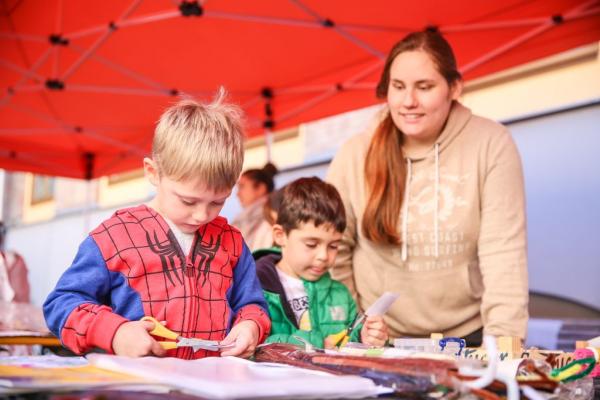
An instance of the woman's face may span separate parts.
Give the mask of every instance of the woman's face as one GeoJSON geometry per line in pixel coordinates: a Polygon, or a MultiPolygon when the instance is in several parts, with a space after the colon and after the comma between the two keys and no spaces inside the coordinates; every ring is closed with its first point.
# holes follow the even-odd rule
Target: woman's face
{"type": "Polygon", "coordinates": [[[423,143],[433,143],[442,130],[448,115],[453,99],[457,99],[460,94],[461,86],[459,82],[450,87],[443,76],[439,72],[430,56],[425,51],[407,51],[398,55],[391,64],[390,73],[390,81],[387,94],[387,99],[392,119],[401,132],[406,136],[406,140],[423,143]]]}
{"type": "Polygon", "coordinates": [[[245,208],[253,203],[261,197],[267,195],[267,190],[265,185],[255,182],[242,174],[238,182],[237,189],[237,196],[243,208],[245,208]]]}

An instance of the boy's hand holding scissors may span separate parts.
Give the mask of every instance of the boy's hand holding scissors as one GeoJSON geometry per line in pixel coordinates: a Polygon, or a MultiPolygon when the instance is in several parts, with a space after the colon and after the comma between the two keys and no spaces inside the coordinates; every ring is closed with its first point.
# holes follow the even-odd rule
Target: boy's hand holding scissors
{"type": "Polygon", "coordinates": [[[112,342],[113,351],[117,355],[132,357],[140,357],[149,355],[162,356],[166,355],[166,350],[149,334],[155,327],[155,323],[145,320],[131,321],[124,323],[117,329],[112,342]]]}
{"type": "MultiPolygon", "coordinates": [[[[234,351],[232,355],[245,354],[249,346],[244,346],[245,341],[244,338],[248,335],[244,328],[238,330],[237,340],[233,339],[236,343],[228,343],[211,340],[185,337],[176,332],[172,331],[166,327],[164,322],[160,322],[154,318],[149,316],[145,316],[139,321],[133,321],[124,323],[117,331],[113,340],[113,349],[115,354],[136,357],[151,355],[160,356],[166,355],[166,350],[175,349],[182,347],[189,347],[196,351],[202,349],[215,352],[224,351],[229,352],[239,346],[239,353],[234,351]],[[154,337],[168,339],[158,341],[154,337]]],[[[252,322],[257,332],[255,336],[258,336],[258,326],[252,322]]],[[[252,353],[256,345],[256,342],[252,348],[252,353]]]]}

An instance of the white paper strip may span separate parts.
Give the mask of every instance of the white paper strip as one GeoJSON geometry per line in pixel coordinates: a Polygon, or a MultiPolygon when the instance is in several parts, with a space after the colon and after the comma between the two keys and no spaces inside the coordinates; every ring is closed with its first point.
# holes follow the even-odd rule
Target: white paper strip
{"type": "Polygon", "coordinates": [[[399,294],[390,292],[386,292],[378,298],[365,312],[365,315],[370,316],[380,315],[384,315],[391,306],[397,299],[399,296],[399,294]]]}

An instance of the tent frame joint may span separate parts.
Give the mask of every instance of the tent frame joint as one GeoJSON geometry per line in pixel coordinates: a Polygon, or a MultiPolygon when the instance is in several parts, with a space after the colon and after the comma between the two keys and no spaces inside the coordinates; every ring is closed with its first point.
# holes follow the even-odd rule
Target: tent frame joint
{"type": "Polygon", "coordinates": [[[65,89],[65,82],[59,79],[46,79],[45,84],[46,88],[50,90],[61,91],[65,89]]]}
{"type": "Polygon", "coordinates": [[[552,23],[555,25],[559,25],[563,23],[564,21],[564,17],[560,14],[554,14],[556,15],[552,15],[551,20],[552,18],[552,23]]]}
{"type": "Polygon", "coordinates": [[[182,1],[178,7],[180,12],[183,17],[190,17],[195,16],[199,17],[204,14],[204,10],[202,6],[196,1],[182,1]]]}
{"type": "Polygon", "coordinates": [[[61,34],[50,34],[48,38],[49,41],[51,45],[56,46],[68,46],[69,44],[69,39],[68,39],[61,34]]]}

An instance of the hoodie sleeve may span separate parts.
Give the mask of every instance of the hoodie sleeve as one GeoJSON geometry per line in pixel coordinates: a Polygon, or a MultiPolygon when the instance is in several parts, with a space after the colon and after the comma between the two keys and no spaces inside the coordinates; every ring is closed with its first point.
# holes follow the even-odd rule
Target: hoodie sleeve
{"type": "Polygon", "coordinates": [[[479,261],[485,290],[482,297],[481,312],[485,333],[497,336],[516,336],[525,339],[528,314],[528,286],[526,240],[526,227],[524,182],[521,161],[516,147],[508,131],[504,129],[503,134],[494,136],[486,150],[486,172],[482,187],[481,200],[481,223],[478,243],[479,261]]]}
{"type": "Polygon", "coordinates": [[[83,354],[96,347],[112,353],[112,340],[116,331],[127,319],[112,312],[111,308],[107,306],[111,290],[111,282],[108,270],[98,247],[92,238],[88,237],[81,245],[72,264],[60,278],[55,288],[48,296],[43,306],[44,315],[49,328],[56,336],[60,338],[62,343],[77,354],[83,354]]]}
{"type": "Polygon", "coordinates": [[[326,180],[335,186],[339,193],[343,202],[345,210],[347,223],[338,252],[335,263],[330,272],[332,278],[345,284],[352,296],[356,296],[353,267],[353,253],[356,245],[357,227],[356,215],[351,202],[350,193],[351,192],[349,179],[352,174],[348,171],[351,162],[351,158],[348,154],[349,143],[346,143],[333,159],[329,167],[326,180]]]}
{"type": "Polygon", "coordinates": [[[250,320],[255,322],[259,329],[259,343],[261,343],[268,337],[271,327],[271,321],[268,315],[268,307],[261,288],[256,272],[256,267],[250,251],[246,244],[244,243],[241,257],[240,257],[234,270],[233,284],[228,296],[228,300],[234,315],[234,325],[244,320],[250,320]]]}

